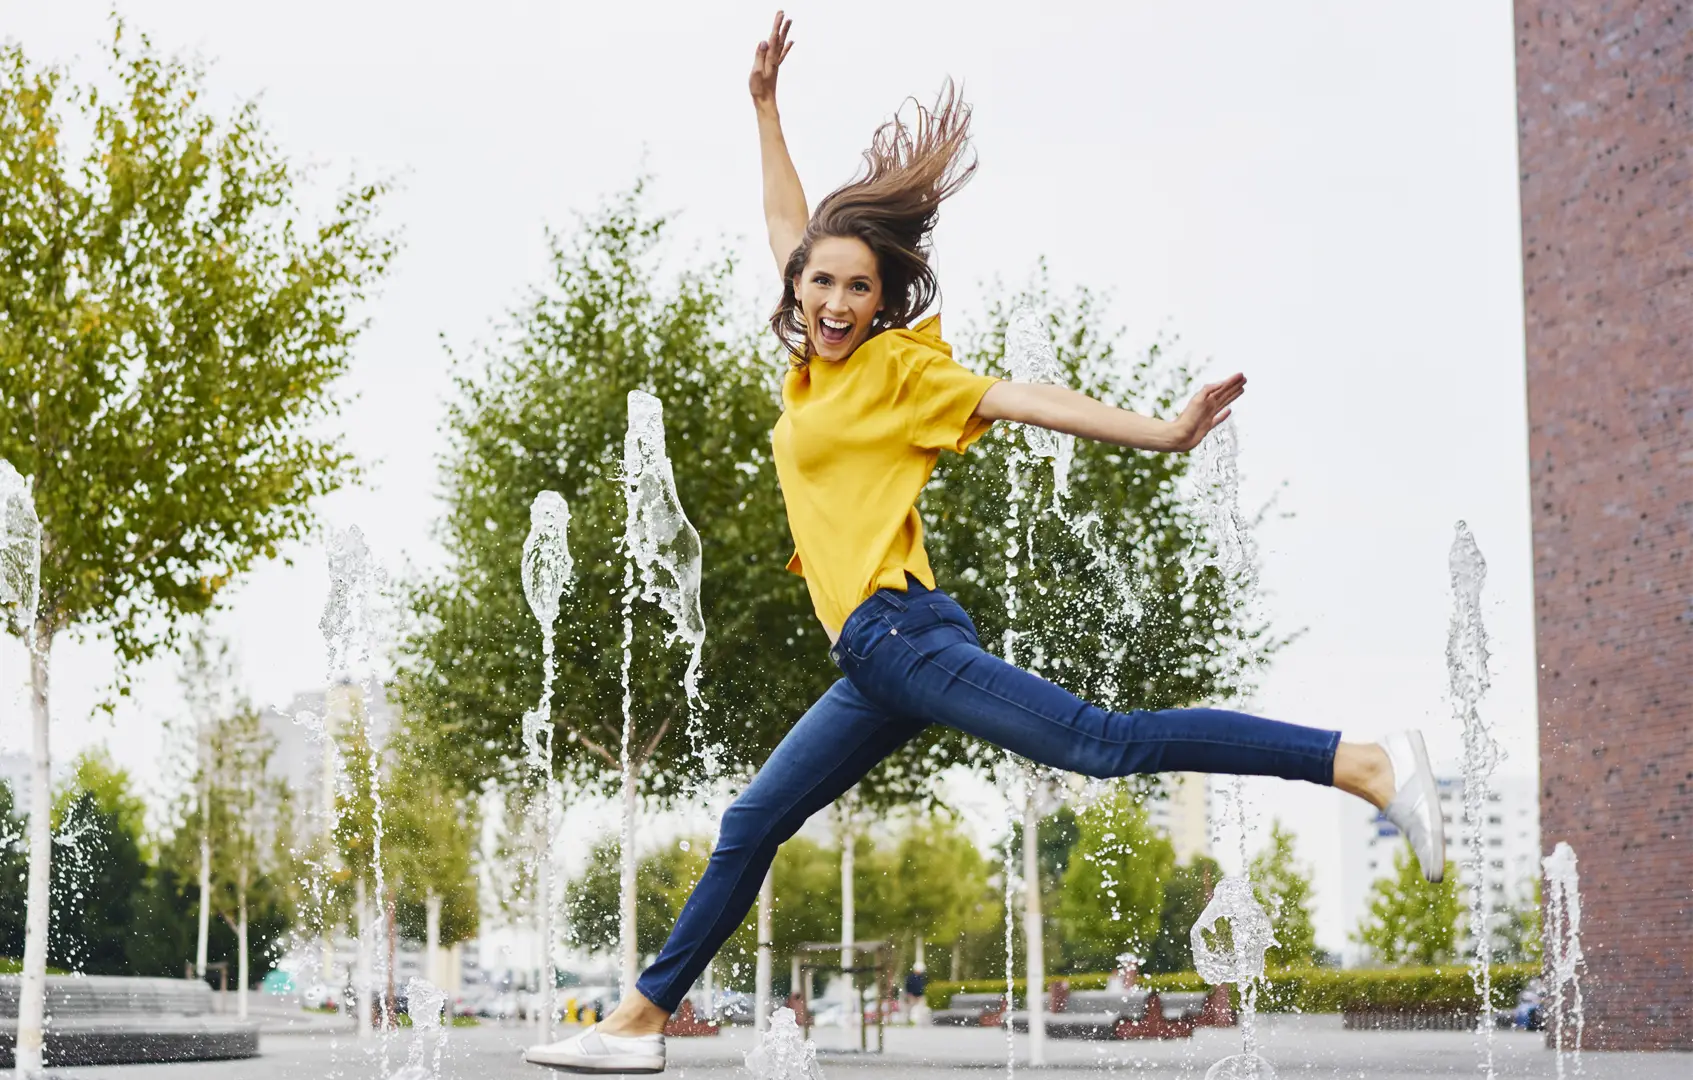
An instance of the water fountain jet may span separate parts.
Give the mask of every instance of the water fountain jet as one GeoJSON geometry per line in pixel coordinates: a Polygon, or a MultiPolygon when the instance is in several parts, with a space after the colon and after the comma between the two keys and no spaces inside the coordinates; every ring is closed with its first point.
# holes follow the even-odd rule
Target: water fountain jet
{"type": "Polygon", "coordinates": [[[543,688],[538,705],[522,717],[522,735],[525,757],[535,788],[530,811],[538,834],[535,861],[537,924],[540,946],[540,1007],[537,1011],[541,1043],[550,1042],[556,1006],[556,976],[553,963],[553,925],[552,868],[556,816],[561,800],[559,783],[553,773],[553,733],[551,705],[555,675],[555,626],[563,593],[573,580],[574,566],[568,547],[569,508],[561,494],[545,489],[537,494],[531,505],[531,526],[522,551],[522,582],[526,600],[543,633],[543,688]]]}
{"type": "Polygon", "coordinates": [[[1481,593],[1486,577],[1487,565],[1466,522],[1458,521],[1449,556],[1449,570],[1454,600],[1446,652],[1451,699],[1463,731],[1463,814],[1467,827],[1464,861],[1470,893],[1469,928],[1472,944],[1470,974],[1479,1000],[1476,1031],[1483,1043],[1483,1067],[1488,1080],[1495,1076],[1491,968],[1492,952],[1493,900],[1490,887],[1491,870],[1486,853],[1483,823],[1490,797],[1490,777],[1503,754],[1479,708],[1480,699],[1490,686],[1488,638],[1481,614],[1481,593]]]}
{"type": "Polygon", "coordinates": [[[690,648],[690,657],[681,681],[688,704],[690,736],[701,755],[705,783],[714,781],[719,768],[713,752],[700,748],[698,676],[705,634],[700,602],[702,551],[699,536],[681,506],[666,445],[662,401],[645,391],[633,390],[627,394],[628,420],[622,467],[627,504],[624,540],[626,557],[622,610],[624,635],[621,674],[623,723],[620,750],[622,809],[620,887],[621,978],[624,994],[632,993],[637,972],[635,904],[635,823],[638,789],[629,749],[634,720],[630,675],[634,635],[633,606],[637,598],[657,604],[670,617],[666,643],[682,642],[690,648]]]}
{"type": "Polygon", "coordinates": [[[1581,1048],[1585,1020],[1579,970],[1586,965],[1580,939],[1581,908],[1576,854],[1567,842],[1559,841],[1553,852],[1542,860],[1546,889],[1546,922],[1544,930],[1546,964],[1551,984],[1548,989],[1550,1029],[1554,1037],[1558,1080],[1565,1076],[1565,1054],[1564,1043],[1566,1028],[1573,1027],[1575,1071],[1581,1073],[1581,1048]]]}

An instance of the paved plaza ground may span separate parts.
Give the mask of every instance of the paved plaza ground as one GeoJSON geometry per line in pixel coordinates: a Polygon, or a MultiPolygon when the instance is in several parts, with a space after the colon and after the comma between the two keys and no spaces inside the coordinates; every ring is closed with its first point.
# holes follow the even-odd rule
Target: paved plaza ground
{"type": "MultiPolygon", "coordinates": [[[[1334,1016],[1272,1017],[1261,1023],[1262,1051],[1283,1078],[1396,1080],[1479,1076],[1476,1042],[1470,1034],[1437,1032],[1348,1032],[1334,1016]]],[[[382,1080],[382,1039],[359,1043],[337,1027],[281,1031],[268,1023],[259,1058],[240,1061],[48,1070],[58,1080],[345,1080],[382,1080]]],[[[1005,1076],[1007,1064],[1006,1036],[996,1029],[890,1028],[885,1055],[850,1053],[845,1030],[814,1030],[824,1077],[924,1080],[958,1075],[1005,1076]]],[[[1240,1049],[1238,1030],[1201,1030],[1192,1040],[1161,1042],[1048,1041],[1047,1066],[1037,1070],[1026,1067],[1027,1036],[1015,1036],[1016,1072],[1056,1080],[1104,1077],[1201,1080],[1212,1063],[1240,1049]]],[[[445,1080],[548,1080],[565,1075],[524,1065],[518,1055],[532,1037],[528,1026],[488,1024],[452,1030],[438,1075],[445,1080]]],[[[681,1080],[746,1080],[741,1057],[755,1042],[748,1029],[730,1029],[715,1038],[671,1040],[671,1065],[665,1076],[681,1080]]],[[[1693,1054],[1588,1054],[1583,1055],[1583,1076],[1595,1080],[1685,1080],[1693,1075],[1693,1054]]],[[[1495,1044],[1497,1076],[1508,1078],[1551,1078],[1557,1075],[1554,1056],[1533,1033],[1499,1033],[1495,1044]]],[[[390,1073],[405,1064],[413,1035],[408,1031],[395,1035],[386,1049],[390,1073]]]]}

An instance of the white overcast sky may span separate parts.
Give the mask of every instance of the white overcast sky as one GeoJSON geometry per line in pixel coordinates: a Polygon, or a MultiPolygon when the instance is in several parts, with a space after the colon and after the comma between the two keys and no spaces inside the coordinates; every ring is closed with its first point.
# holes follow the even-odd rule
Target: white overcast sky
{"type": "MultiPolygon", "coordinates": [[[[780,81],[790,148],[813,201],[850,175],[871,130],[909,94],[930,97],[948,73],[965,82],[981,164],[977,179],[945,210],[937,241],[950,328],[978,312],[994,277],[1021,282],[1044,255],[1057,285],[1109,289],[1130,348],[1172,332],[1207,377],[1245,370],[1251,389],[1238,406],[1246,500],[1255,505],[1277,490],[1287,513],[1259,530],[1268,606],[1278,629],[1306,631],[1278,660],[1255,704],[1266,714],[1371,738],[1404,725],[1424,725],[1436,756],[1456,772],[1459,732],[1444,695],[1448,549],[1457,519],[1469,521],[1491,566],[1485,595],[1496,677],[1484,707],[1511,753],[1504,770],[1533,774],[1535,715],[1512,25],[1507,0],[1149,3],[873,2],[790,5],[796,46],[780,81]]],[[[409,4],[306,0],[280,5],[125,0],[118,9],[164,51],[195,50],[208,61],[214,108],[256,96],[276,141],[331,182],[352,173],[399,179],[385,219],[403,230],[404,249],[370,316],[347,383],[346,441],[370,466],[370,483],[322,504],[327,526],[359,525],[386,566],[434,564],[435,459],[451,346],[471,347],[544,271],[544,233],[651,171],[655,206],[680,212],[679,252],[728,243],[745,255],[747,301],[770,302],[755,126],[745,87],[753,45],[768,30],[773,4],[739,2],[409,4]]],[[[253,697],[267,703],[322,684],[325,656],[317,625],[327,582],[320,542],[249,575],[219,625],[237,642],[253,697]]],[[[58,649],[52,677],[57,758],[104,740],[143,778],[157,775],[161,719],[179,708],[173,661],[152,664],[113,721],[89,713],[110,673],[109,654],[96,643],[58,649]]],[[[1341,795],[1302,784],[1254,783],[1253,802],[1294,825],[1317,875],[1320,936],[1335,947],[1357,914],[1338,910],[1341,795]]],[[[94,75],[108,31],[106,2],[0,2],[0,33],[42,60],[94,75]]],[[[11,643],[0,654],[0,751],[26,750],[24,663],[11,643]]]]}

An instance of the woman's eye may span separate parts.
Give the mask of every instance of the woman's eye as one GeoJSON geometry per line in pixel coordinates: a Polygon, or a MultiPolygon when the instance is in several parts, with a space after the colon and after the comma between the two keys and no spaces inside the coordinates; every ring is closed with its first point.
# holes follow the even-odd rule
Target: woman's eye
{"type": "Polygon", "coordinates": [[[868,292],[869,290],[867,283],[861,282],[855,284],[855,289],[860,292],[868,292]]]}

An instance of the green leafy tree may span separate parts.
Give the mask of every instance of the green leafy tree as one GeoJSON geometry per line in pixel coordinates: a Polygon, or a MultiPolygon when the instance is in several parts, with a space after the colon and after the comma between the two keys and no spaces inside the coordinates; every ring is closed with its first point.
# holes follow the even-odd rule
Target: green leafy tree
{"type": "MultiPolygon", "coordinates": [[[[688,841],[686,850],[676,842],[644,856],[637,865],[637,949],[642,956],[656,953],[665,941],[689,887],[703,869],[707,853],[695,850],[698,841],[688,841]]],[[[566,885],[565,902],[571,944],[593,952],[612,952],[617,948],[619,933],[619,852],[615,840],[595,845],[583,874],[566,885]]]]}
{"type": "Polygon", "coordinates": [[[734,773],[755,767],[834,677],[801,580],[784,569],[791,547],[769,451],[780,367],[759,356],[754,334],[730,301],[730,262],[686,267],[667,281],[660,274],[667,220],[647,212],[638,187],[586,218],[568,238],[552,238],[552,276],[514,316],[508,340],[458,367],[441,478],[448,510],[438,532],[448,555],[446,570],[412,590],[417,626],[405,641],[398,687],[407,713],[420,719],[421,747],[435,772],[468,791],[493,778],[510,783],[522,755],[519,719],[542,695],[542,635],[522,590],[521,555],[535,495],[552,489],[568,502],[575,585],[564,595],[556,628],[557,679],[548,706],[557,772],[584,787],[627,782],[626,804],[670,800],[703,777],[706,747],[734,773]],[[700,684],[704,707],[688,702],[682,683],[690,655],[669,643],[670,621],[656,606],[635,600],[630,671],[629,776],[622,774],[626,495],[620,472],[631,390],[651,392],[664,403],[666,435],[679,502],[699,532],[702,545],[701,607],[706,628],[700,684]]]}
{"type": "Polygon", "coordinates": [[[458,795],[422,762],[413,760],[409,741],[395,761],[385,795],[386,831],[384,844],[394,890],[399,898],[397,908],[400,930],[434,950],[474,938],[480,921],[473,859],[478,821],[472,800],[458,795]]]}
{"type": "MultiPolygon", "coordinates": [[[[731,267],[727,262],[682,270],[668,287],[660,284],[659,263],[667,222],[644,211],[639,187],[585,219],[571,237],[553,239],[551,279],[516,313],[510,339],[458,370],[441,478],[448,509],[439,533],[449,559],[444,573],[414,591],[419,627],[405,644],[400,688],[409,712],[423,719],[438,770],[465,787],[510,775],[521,754],[518,719],[541,695],[541,634],[522,592],[520,560],[532,500],[540,490],[556,490],[568,501],[576,584],[565,596],[558,623],[558,674],[551,706],[558,769],[590,784],[618,767],[622,731],[621,698],[624,490],[619,478],[629,390],[644,389],[664,401],[667,438],[680,500],[703,544],[702,607],[707,631],[702,668],[702,738],[725,749],[730,766],[751,768],[830,682],[824,642],[810,614],[802,582],[784,569],[790,546],[770,460],[769,433],[776,417],[775,366],[762,360],[729,301],[731,267]]],[[[698,771],[681,678],[688,656],[667,644],[663,614],[638,604],[631,676],[635,712],[631,754],[644,793],[668,798],[687,771],[698,771]]]]}
{"type": "Polygon", "coordinates": [[[1143,804],[1120,786],[1077,816],[1079,836],[1071,853],[1058,908],[1059,922],[1063,929],[1063,963],[1068,971],[1106,971],[1115,968],[1115,957],[1126,951],[1145,952],[1157,934],[1166,884],[1174,874],[1175,858],[1170,842],[1150,828],[1143,804]]]}
{"type": "Polygon", "coordinates": [[[24,943],[27,864],[26,823],[18,808],[11,785],[0,780],[0,957],[21,958],[24,943]]]}
{"type": "MultiPolygon", "coordinates": [[[[148,867],[143,885],[132,901],[132,916],[134,929],[125,946],[130,975],[180,978],[184,975],[185,962],[194,960],[196,947],[196,911],[198,887],[192,876],[186,879],[179,876],[169,855],[171,843],[167,842],[159,861],[148,867]]],[[[215,931],[208,935],[210,958],[229,959],[230,951],[218,949],[221,935],[215,931]]]]}
{"type": "Polygon", "coordinates": [[[1270,967],[1302,966],[1314,963],[1317,957],[1314,922],[1310,907],[1312,886],[1311,871],[1297,860],[1293,834],[1282,827],[1278,819],[1273,819],[1268,846],[1254,857],[1249,867],[1249,876],[1259,897],[1270,917],[1277,944],[1265,954],[1270,967]]]}
{"type": "MultiPolygon", "coordinates": [[[[263,730],[258,711],[245,700],[235,702],[229,714],[216,720],[205,736],[209,752],[195,786],[207,796],[189,817],[189,827],[179,833],[194,848],[203,830],[210,842],[211,872],[207,902],[209,912],[235,934],[235,975],[232,980],[239,989],[239,1010],[246,1015],[245,990],[254,983],[251,934],[255,913],[264,912],[268,929],[279,931],[286,927],[275,925],[284,908],[284,898],[276,883],[276,840],[283,816],[289,811],[279,779],[270,774],[269,765],[276,739],[263,730]]],[[[270,968],[264,963],[258,975],[270,968]]]]}
{"type": "Polygon", "coordinates": [[[871,849],[868,844],[857,865],[863,870],[855,908],[866,939],[886,938],[902,944],[902,965],[914,958],[916,939],[920,937],[929,946],[949,948],[969,932],[983,929],[981,912],[994,867],[950,817],[944,815],[924,816],[911,820],[890,846],[871,849]]]}
{"type": "MultiPolygon", "coordinates": [[[[1066,498],[1056,494],[1054,470],[1044,464],[1023,467],[1024,493],[1016,532],[1007,522],[1008,456],[1014,451],[1014,425],[1002,425],[963,457],[944,456],[922,498],[928,548],[947,587],[972,616],[984,645],[997,651],[1007,629],[1007,569],[1014,564],[1018,591],[1017,660],[1088,700],[1116,708],[1169,708],[1225,697],[1243,690],[1281,642],[1231,608],[1216,567],[1208,567],[1191,583],[1181,565],[1197,545],[1210,545],[1179,488],[1190,461],[1185,455],[1143,453],[1081,439],[1075,440],[1066,498]],[[1135,620],[1104,569],[1126,568],[1142,613],[1135,620]],[[1049,509],[1060,502],[1076,527],[1049,509]]],[[[1030,286],[991,304],[981,326],[965,333],[959,359],[977,372],[1006,375],[1006,335],[1014,313],[1025,308],[1047,329],[1067,384],[1108,403],[1168,417],[1178,411],[1193,381],[1188,369],[1159,345],[1133,357],[1122,355],[1099,296],[1082,288],[1066,298],[1052,294],[1043,266],[1030,286]]],[[[967,748],[945,757],[972,759],[980,751],[967,748]]],[[[925,746],[913,746],[907,754],[932,754],[925,746]]]]}
{"type": "MultiPolygon", "coordinates": [[[[29,480],[41,528],[40,600],[33,625],[15,628],[30,647],[38,784],[47,785],[48,675],[52,646],[63,631],[100,631],[114,646],[120,690],[132,665],[175,641],[178,617],[205,611],[236,575],[308,530],[310,501],[349,480],[352,463],[325,423],[343,399],[331,389],[346,365],[359,328],[354,312],[390,259],[391,242],[374,227],[381,186],[353,186],[316,225],[295,208],[300,174],[269,139],[251,103],[220,119],[205,111],[200,68],[126,43],[120,22],[109,53],[113,90],[68,87],[63,71],[32,65],[16,44],[0,50],[0,351],[0,456],[29,480]]],[[[42,951],[27,948],[18,1044],[20,1068],[40,1068],[42,951]]],[[[48,879],[49,846],[32,845],[31,878],[48,879]]],[[[31,912],[29,937],[46,941],[47,912],[31,912]]]]}
{"type": "Polygon", "coordinates": [[[71,779],[55,793],[53,808],[53,893],[65,905],[48,941],[49,964],[88,974],[128,974],[127,944],[134,927],[134,903],[143,890],[148,870],[142,842],[143,803],[131,790],[129,776],[101,749],[80,756],[71,779]]]}
{"type": "Polygon", "coordinates": [[[1523,883],[1516,900],[1505,909],[1495,929],[1493,958],[1497,963],[1538,964],[1542,959],[1542,880],[1538,877],[1532,877],[1523,883]]]}
{"type": "Polygon", "coordinates": [[[1376,961],[1385,965],[1412,965],[1429,966],[1452,961],[1456,956],[1456,943],[1462,912],[1455,865],[1449,860],[1441,884],[1428,883],[1408,847],[1402,846],[1395,854],[1393,875],[1375,880],[1368,895],[1366,914],[1351,938],[1367,948],[1376,961]]]}
{"type": "Polygon", "coordinates": [[[1190,932],[1209,902],[1215,885],[1224,877],[1220,865],[1209,856],[1196,855],[1191,861],[1176,868],[1165,888],[1157,933],[1148,950],[1143,970],[1150,974],[1194,971],[1190,932]]]}

